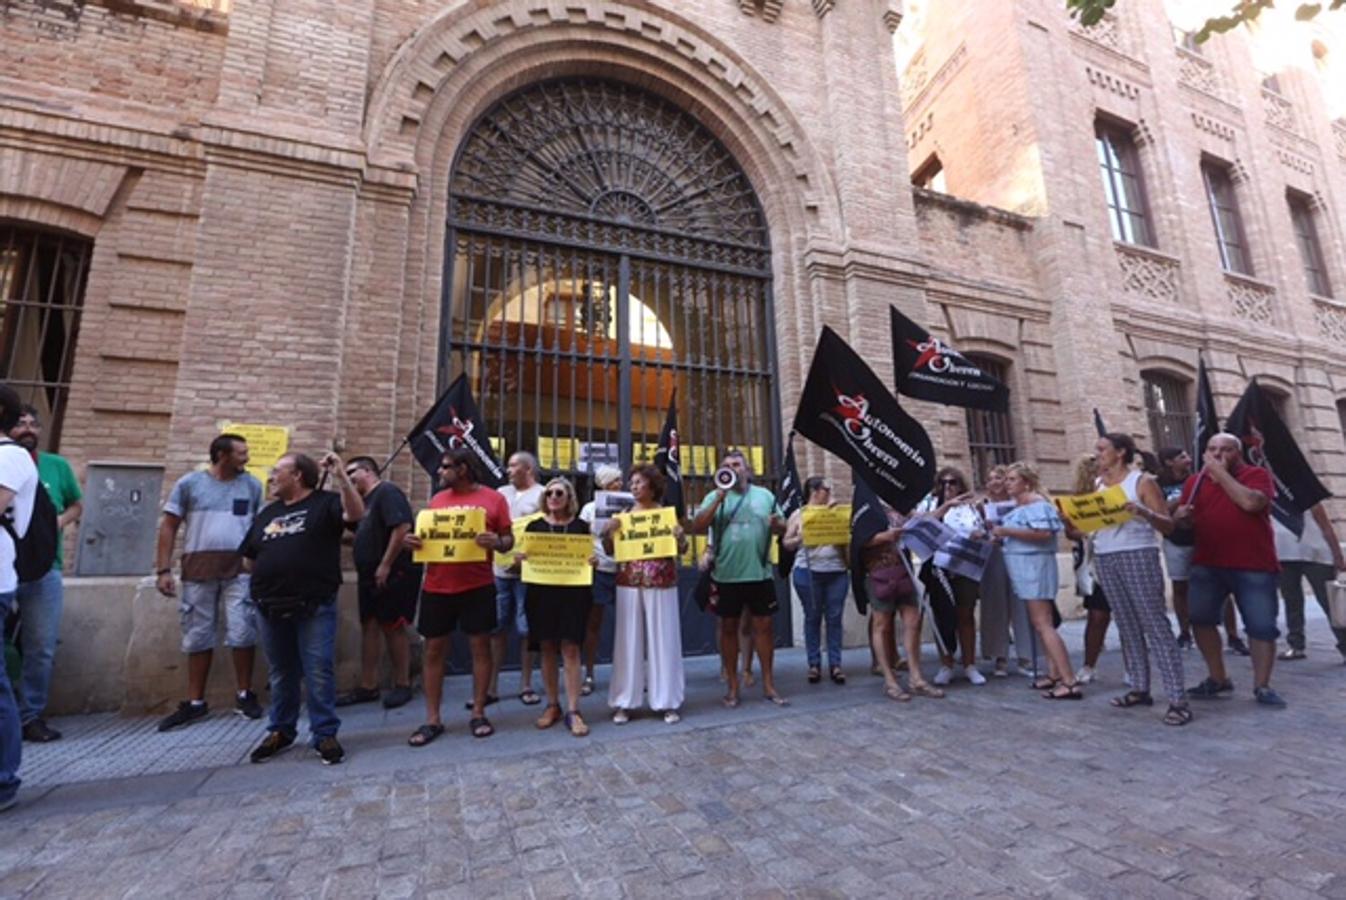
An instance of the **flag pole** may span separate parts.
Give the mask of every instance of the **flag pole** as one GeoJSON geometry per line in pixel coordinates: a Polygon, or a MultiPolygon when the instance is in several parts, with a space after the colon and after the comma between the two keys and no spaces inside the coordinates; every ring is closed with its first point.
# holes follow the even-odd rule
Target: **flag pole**
{"type": "Polygon", "coordinates": [[[405,435],[401,442],[378,469],[375,474],[379,477],[382,477],[383,472],[387,469],[404,448],[409,444],[410,437],[405,435]]]}

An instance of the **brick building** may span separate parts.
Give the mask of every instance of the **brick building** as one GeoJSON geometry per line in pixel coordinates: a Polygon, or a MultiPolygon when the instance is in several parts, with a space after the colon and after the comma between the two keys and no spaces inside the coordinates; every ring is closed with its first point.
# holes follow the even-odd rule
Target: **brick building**
{"type": "MultiPolygon", "coordinates": [[[[1026,457],[1040,460],[1053,487],[1064,486],[1070,457],[1088,447],[1094,405],[1121,428],[1179,434],[1198,346],[1207,352],[1223,412],[1251,374],[1283,393],[1288,418],[1333,487],[1346,494],[1346,364],[1338,350],[1346,320],[1328,285],[1346,291],[1341,214],[1346,188],[1346,124],[1329,120],[1313,61],[1259,85],[1242,38],[1222,39],[1196,53],[1177,47],[1159,0],[1132,0],[1101,28],[1081,33],[1053,0],[974,4],[849,0],[520,0],[476,3],[419,0],[0,0],[0,297],[6,299],[0,376],[27,388],[51,421],[47,439],[78,466],[109,458],[163,464],[167,482],[198,464],[222,421],[286,425],[295,449],[388,452],[452,377],[468,374],[499,450],[533,449],[551,469],[581,471],[586,458],[644,456],[676,387],[688,468],[709,475],[709,447],[737,443],[774,468],[818,328],[830,323],[886,376],[891,374],[885,307],[891,302],[998,369],[1013,389],[1013,415],[1001,419],[913,403],[946,460],[1026,457]],[[1096,133],[1113,142],[1118,183],[1143,182],[1144,210],[1106,201],[1099,177],[1096,133]],[[1237,233],[1216,248],[1206,194],[1235,197],[1237,233]],[[1298,253],[1317,246],[1323,281],[1312,291],[1298,253]]],[[[164,624],[114,610],[105,653],[74,661],[91,675],[164,640],[164,624]]],[[[96,685],[111,696],[177,663],[156,657],[123,683],[96,685]]],[[[427,482],[404,453],[392,474],[419,495],[427,482]]],[[[837,467],[801,445],[801,468],[837,467]]]]}

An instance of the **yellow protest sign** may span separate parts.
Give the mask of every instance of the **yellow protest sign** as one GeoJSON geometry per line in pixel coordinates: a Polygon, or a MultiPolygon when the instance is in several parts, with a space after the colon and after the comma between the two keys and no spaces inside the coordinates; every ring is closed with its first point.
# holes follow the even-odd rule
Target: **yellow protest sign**
{"type": "Polygon", "coordinates": [[[451,507],[447,508],[422,510],[416,514],[415,532],[422,542],[422,546],[413,553],[413,561],[423,563],[447,563],[480,562],[487,560],[487,550],[476,543],[476,537],[485,531],[485,510],[479,507],[451,507]]]}
{"type": "Polygon", "coordinates": [[[1129,500],[1120,484],[1102,490],[1086,494],[1055,498],[1058,508],[1077,530],[1086,533],[1092,533],[1107,527],[1118,525],[1130,520],[1133,516],[1125,507],[1129,500]]]}
{"type": "Polygon", "coordinates": [[[278,425],[256,424],[226,422],[221,424],[221,433],[237,434],[247,441],[249,453],[249,462],[245,469],[260,481],[264,487],[268,484],[270,470],[279,459],[288,452],[289,427],[278,425]]]}
{"type": "Polygon", "coordinates": [[[495,565],[503,569],[508,569],[515,565],[515,551],[520,547],[526,527],[531,522],[543,516],[541,511],[512,520],[512,532],[514,539],[514,544],[510,551],[497,552],[494,557],[495,565]]]}
{"type": "Polygon", "coordinates": [[[677,513],[670,507],[661,507],[649,510],[635,510],[615,516],[622,525],[614,537],[614,560],[621,562],[670,557],[677,557],[678,551],[676,535],[677,513]]]}
{"type": "Polygon", "coordinates": [[[529,532],[524,535],[520,549],[525,556],[522,565],[522,581],[526,583],[562,586],[590,586],[593,582],[593,568],[589,561],[593,553],[593,541],[590,535],[556,534],[529,532]]]}
{"type": "Polygon", "coordinates": [[[847,544],[850,539],[852,506],[847,505],[823,506],[805,505],[801,511],[801,519],[803,543],[806,547],[847,544]]]}

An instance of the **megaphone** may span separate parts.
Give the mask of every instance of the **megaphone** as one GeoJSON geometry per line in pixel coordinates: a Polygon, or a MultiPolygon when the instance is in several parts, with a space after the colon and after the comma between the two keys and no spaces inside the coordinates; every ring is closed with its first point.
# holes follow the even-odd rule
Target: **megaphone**
{"type": "Polygon", "coordinates": [[[719,468],[714,474],[713,480],[717,488],[728,491],[736,488],[739,483],[739,476],[737,471],[727,466],[719,468]]]}

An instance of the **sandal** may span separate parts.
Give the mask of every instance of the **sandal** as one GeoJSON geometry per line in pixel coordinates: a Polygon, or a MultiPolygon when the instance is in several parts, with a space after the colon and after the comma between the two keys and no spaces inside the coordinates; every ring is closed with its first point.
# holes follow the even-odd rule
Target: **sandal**
{"type": "Polygon", "coordinates": [[[772,694],[768,695],[764,695],[764,700],[778,707],[785,707],[790,705],[790,701],[778,694],[772,694]]]}
{"type": "Polygon", "coordinates": [[[567,712],[564,716],[566,725],[573,736],[578,738],[587,736],[590,730],[578,711],[567,712]]]}
{"type": "Polygon", "coordinates": [[[1110,703],[1113,707],[1120,708],[1127,708],[1140,705],[1147,706],[1153,706],[1153,699],[1150,693],[1132,690],[1121,696],[1113,698],[1110,703]]]}
{"type": "Polygon", "coordinates": [[[821,672],[819,666],[810,666],[808,670],[807,679],[809,684],[818,684],[821,680],[821,672]]]}
{"type": "Polygon", "coordinates": [[[1050,691],[1060,683],[1058,679],[1053,678],[1049,676],[1043,676],[1036,679],[1030,683],[1030,688],[1034,690],[1043,691],[1050,691]]]}
{"type": "Polygon", "coordinates": [[[727,695],[722,698],[722,704],[727,708],[737,708],[740,704],[740,700],[738,696],[734,695],[727,695]]]}
{"type": "Polygon", "coordinates": [[[473,737],[478,738],[485,738],[494,734],[494,728],[485,716],[470,719],[469,726],[473,737]]]}
{"type": "Polygon", "coordinates": [[[532,688],[526,688],[517,695],[518,699],[525,705],[530,706],[539,704],[542,698],[532,688]]]}
{"type": "Polygon", "coordinates": [[[838,667],[833,667],[830,672],[830,677],[833,683],[840,685],[844,685],[846,682],[846,677],[843,671],[838,667]]]}
{"type": "Polygon", "coordinates": [[[593,676],[586,676],[582,683],[580,692],[582,696],[590,696],[595,688],[595,680],[593,676]]]}
{"type": "MultiPolygon", "coordinates": [[[[485,700],[483,707],[484,708],[499,702],[499,697],[488,693],[485,700]]],[[[468,699],[465,703],[464,708],[470,712],[474,707],[474,699],[468,699]]]]}
{"type": "Polygon", "coordinates": [[[535,722],[535,726],[540,730],[544,730],[551,727],[562,719],[562,712],[559,704],[552,704],[547,707],[542,715],[535,722]]]}
{"type": "Polygon", "coordinates": [[[902,690],[900,686],[887,686],[884,691],[885,695],[892,700],[902,702],[906,702],[912,700],[912,694],[902,690]]]}
{"type": "Polygon", "coordinates": [[[1171,704],[1162,720],[1166,725],[1175,726],[1182,726],[1188,724],[1193,720],[1194,716],[1189,707],[1185,705],[1180,706],[1171,704]]]}
{"type": "Polygon", "coordinates": [[[1045,692],[1041,695],[1044,699],[1053,700],[1083,700],[1083,694],[1078,684],[1061,682],[1052,690],[1045,692]],[[1059,693],[1060,689],[1065,689],[1065,693],[1059,693]]]}
{"type": "Polygon", "coordinates": [[[941,699],[945,697],[945,692],[941,689],[932,685],[924,681],[917,683],[911,683],[908,688],[913,695],[926,697],[932,699],[941,699]]]}
{"type": "Polygon", "coordinates": [[[439,723],[426,723],[416,729],[408,739],[408,744],[413,747],[420,747],[428,745],[445,732],[445,727],[439,723]]]}

